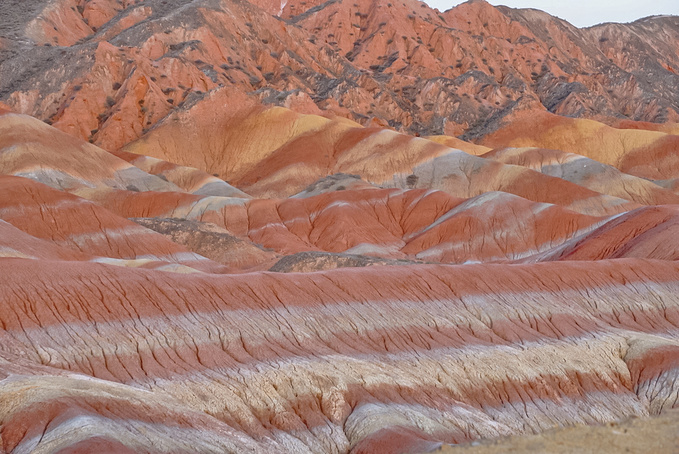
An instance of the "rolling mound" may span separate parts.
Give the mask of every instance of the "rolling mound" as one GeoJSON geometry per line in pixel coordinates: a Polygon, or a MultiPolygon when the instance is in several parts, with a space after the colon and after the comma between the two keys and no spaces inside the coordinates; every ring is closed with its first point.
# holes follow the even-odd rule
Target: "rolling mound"
{"type": "Polygon", "coordinates": [[[546,113],[536,114],[520,114],[504,127],[484,138],[482,143],[488,146],[537,147],[554,149],[582,155],[602,163],[614,166],[626,173],[648,179],[661,180],[677,178],[679,170],[674,151],[679,145],[679,136],[656,131],[651,131],[640,129],[618,129],[590,120],[566,118],[546,113]]]}
{"type": "Polygon", "coordinates": [[[0,116],[0,173],[4,175],[14,175],[30,178],[57,189],[74,190],[81,188],[106,187],[125,189],[134,187],[138,190],[151,190],[160,191],[177,189],[175,185],[148,174],[101,149],[48,126],[44,123],[28,116],[5,113],[0,116]]]}
{"type": "Polygon", "coordinates": [[[657,184],[642,178],[623,173],[611,165],[607,165],[581,155],[555,150],[536,148],[506,148],[494,150],[482,155],[482,157],[504,163],[518,165],[583,186],[591,190],[625,199],[646,205],[678,204],[679,200],[676,194],[663,188],[657,184]]]}
{"type": "Polygon", "coordinates": [[[52,262],[3,258],[2,317],[3,401],[14,403],[3,410],[2,440],[10,453],[48,442],[71,450],[83,445],[90,451],[110,444],[129,450],[163,452],[191,449],[195,452],[325,452],[329,450],[373,452],[388,448],[398,432],[400,449],[420,450],[424,439],[456,444],[482,437],[539,432],[554,425],[603,422],[658,413],[676,396],[676,342],[667,337],[676,331],[677,267],[672,262],[620,261],[556,263],[507,267],[501,265],[373,267],[305,274],[265,274],[226,277],[187,275],[179,280],[162,271],[134,270],[106,265],[62,262],[57,272],[52,262]],[[89,431],[69,431],[69,426],[88,420],[89,431]],[[660,363],[654,359],[660,350],[667,360],[660,363]],[[55,290],[45,299],[44,286],[55,290]],[[33,432],[23,430],[29,420],[33,432]]]}
{"type": "MultiPolygon", "coordinates": [[[[247,110],[240,115],[211,108],[209,117],[202,116],[204,105],[175,113],[143,138],[127,146],[125,151],[201,167],[208,173],[216,173],[252,195],[260,197],[270,197],[296,194],[319,178],[337,173],[353,174],[372,184],[404,188],[430,188],[441,189],[456,197],[468,198],[492,191],[505,191],[536,202],[558,204],[572,210],[592,215],[613,214],[636,207],[633,203],[589,190],[581,186],[518,166],[500,164],[494,160],[485,160],[431,140],[399,134],[384,128],[366,128],[341,118],[329,119],[314,115],[302,115],[283,108],[247,110]],[[219,124],[217,140],[211,128],[219,124]],[[196,145],[197,155],[185,153],[196,145]]],[[[210,104],[217,106],[228,94],[228,89],[211,94],[210,104]]]]}

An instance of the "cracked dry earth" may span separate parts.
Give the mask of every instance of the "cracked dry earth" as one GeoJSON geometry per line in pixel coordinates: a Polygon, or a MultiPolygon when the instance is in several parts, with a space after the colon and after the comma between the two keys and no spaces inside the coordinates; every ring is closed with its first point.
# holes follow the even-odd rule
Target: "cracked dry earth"
{"type": "Polygon", "coordinates": [[[0,454],[59,453],[312,453],[317,454],[678,452],[679,416],[679,134],[677,107],[679,28],[676,17],[647,18],[631,24],[606,24],[582,30],[539,11],[509,9],[473,0],[441,14],[422,3],[373,0],[290,1],[246,0],[6,0],[0,20],[0,454]]]}

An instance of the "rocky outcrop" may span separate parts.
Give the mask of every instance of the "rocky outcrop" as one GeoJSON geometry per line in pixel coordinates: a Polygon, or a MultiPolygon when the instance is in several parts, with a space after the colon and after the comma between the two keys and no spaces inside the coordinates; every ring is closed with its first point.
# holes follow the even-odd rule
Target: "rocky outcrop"
{"type": "Polygon", "coordinates": [[[49,121],[62,130],[114,151],[143,135],[177,106],[199,103],[207,91],[226,86],[251,99],[310,113],[329,112],[368,125],[390,126],[401,132],[479,138],[496,129],[500,120],[520,111],[542,111],[615,123],[625,119],[650,122],[678,121],[679,57],[676,52],[679,35],[679,19],[673,16],[648,18],[629,24],[605,24],[582,30],[540,11],[494,7],[483,1],[470,1],[442,13],[416,0],[393,2],[370,0],[304,1],[164,0],[128,1],[96,0],[32,0],[30,7],[14,1],[4,7],[6,18],[0,26],[2,45],[0,100],[18,111],[49,121]]]}
{"type": "Polygon", "coordinates": [[[265,267],[277,259],[272,251],[256,246],[250,242],[236,237],[230,234],[225,230],[213,224],[182,219],[144,218],[132,218],[131,220],[138,224],[165,236],[175,243],[181,244],[197,254],[236,269],[249,269],[258,266],[265,267]]]}
{"type": "Polygon", "coordinates": [[[362,255],[339,253],[332,253],[312,251],[307,251],[285,256],[272,266],[268,271],[289,273],[292,272],[310,272],[341,268],[352,267],[386,266],[405,265],[417,263],[413,261],[399,260],[390,260],[362,255]]]}

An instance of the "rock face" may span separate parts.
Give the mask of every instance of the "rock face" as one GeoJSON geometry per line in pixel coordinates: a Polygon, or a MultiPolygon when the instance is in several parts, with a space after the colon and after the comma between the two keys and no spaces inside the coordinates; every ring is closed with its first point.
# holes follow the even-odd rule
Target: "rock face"
{"type": "Polygon", "coordinates": [[[280,272],[308,272],[339,268],[352,267],[365,267],[383,265],[403,265],[412,264],[417,262],[401,260],[388,260],[362,255],[339,253],[333,253],[309,251],[286,256],[274,264],[269,271],[280,272]]]}
{"type": "Polygon", "coordinates": [[[470,1],[442,13],[414,0],[391,2],[385,0],[287,1],[183,0],[32,0],[26,3],[13,0],[2,6],[5,18],[0,26],[0,73],[0,100],[16,111],[38,117],[69,133],[114,151],[141,136],[178,106],[200,103],[206,92],[225,85],[243,96],[309,113],[329,112],[365,124],[388,125],[403,133],[440,134],[478,138],[497,128],[499,120],[518,112],[535,110],[618,123],[621,119],[654,122],[679,121],[679,53],[679,20],[675,17],[651,17],[627,25],[605,24],[582,30],[539,11],[494,7],[483,1],[470,1]]]}
{"type": "Polygon", "coordinates": [[[677,327],[677,283],[679,268],[673,263],[634,260],[517,265],[510,270],[500,265],[376,267],[305,274],[266,274],[226,277],[188,275],[179,280],[162,271],[133,270],[105,265],[62,262],[57,270],[51,262],[3,258],[2,367],[2,438],[6,452],[25,452],[45,445],[93,450],[109,444],[120,444],[132,451],[171,452],[405,452],[435,446],[435,442],[458,443],[478,438],[540,431],[557,425],[601,422],[656,413],[676,400],[677,343],[671,338],[677,327]],[[395,431],[401,439],[397,450],[390,449],[395,431]],[[68,430],[85,423],[88,431],[68,430]]]}
{"type": "Polygon", "coordinates": [[[249,268],[262,263],[267,263],[275,259],[274,253],[263,249],[230,234],[225,230],[213,224],[182,219],[132,218],[134,222],[149,229],[164,235],[174,242],[185,246],[191,250],[215,261],[236,268],[249,268]]]}
{"type": "Polygon", "coordinates": [[[606,24],[581,30],[539,11],[496,8],[476,0],[441,13],[415,1],[119,0],[5,1],[0,16],[0,453],[421,453],[503,436],[499,451],[580,436],[573,450],[616,446],[606,428],[587,427],[640,418],[629,425],[639,446],[676,446],[675,435],[643,428],[677,424],[679,376],[679,108],[677,104],[679,24],[676,17],[647,18],[628,25],[606,24]]]}

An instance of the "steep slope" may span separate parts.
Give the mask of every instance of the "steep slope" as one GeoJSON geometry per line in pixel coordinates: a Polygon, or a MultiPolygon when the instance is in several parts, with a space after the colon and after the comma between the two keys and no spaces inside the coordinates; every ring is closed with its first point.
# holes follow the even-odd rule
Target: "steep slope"
{"type": "Polygon", "coordinates": [[[141,136],[179,104],[200,102],[205,92],[224,85],[266,103],[295,108],[310,114],[325,110],[365,124],[388,125],[402,132],[478,138],[496,129],[498,120],[518,111],[547,111],[561,115],[599,119],[611,123],[626,119],[656,122],[679,121],[679,107],[675,95],[679,88],[679,19],[673,16],[649,18],[625,25],[606,25],[580,30],[561,20],[538,11],[494,7],[483,1],[470,1],[443,13],[415,0],[388,2],[381,0],[298,1],[170,0],[123,1],[103,0],[33,0],[28,10],[15,0],[5,6],[5,18],[0,27],[2,42],[0,100],[16,110],[51,122],[63,130],[114,151],[141,136]]]}
{"type": "Polygon", "coordinates": [[[484,262],[497,261],[505,258],[513,260],[533,255],[558,246],[576,236],[581,235],[595,227],[602,219],[581,215],[561,209],[554,205],[534,203],[505,193],[494,193],[490,192],[468,200],[447,212],[427,227],[412,235],[403,251],[407,254],[412,254],[417,258],[446,263],[462,263],[472,261],[484,262]]]}
{"type": "Polygon", "coordinates": [[[678,216],[677,206],[659,206],[657,207],[646,207],[629,212],[613,218],[598,228],[580,238],[572,239],[544,254],[539,254],[528,260],[599,260],[612,258],[633,257],[651,258],[665,260],[679,260],[679,244],[677,240],[678,216]]]}
{"type": "Polygon", "coordinates": [[[608,218],[584,215],[566,210],[558,206],[533,202],[505,193],[489,193],[470,199],[454,198],[441,191],[378,189],[337,191],[306,198],[241,200],[237,199],[209,198],[187,204],[171,200],[172,193],[164,193],[166,200],[162,209],[158,195],[108,193],[106,198],[95,198],[94,201],[123,217],[154,216],[211,223],[223,228],[230,234],[284,254],[314,251],[367,255],[395,259],[419,259],[438,262],[459,263],[470,261],[505,261],[529,256],[557,246],[596,227],[608,218]]]}
{"type": "Polygon", "coordinates": [[[117,151],[112,153],[116,156],[132,164],[136,167],[150,174],[155,175],[164,180],[175,184],[179,190],[193,194],[205,196],[234,197],[250,198],[248,195],[224,181],[214,176],[195,168],[182,166],[169,162],[145,156],[129,153],[122,151],[117,151]]]}
{"type": "MultiPolygon", "coordinates": [[[[356,173],[373,184],[351,182],[352,190],[338,184],[334,193],[321,190],[342,174],[311,186],[296,199],[249,200],[247,195],[208,173],[122,150],[114,155],[71,138],[65,146],[56,146],[65,134],[22,115],[3,115],[13,121],[15,134],[6,136],[6,150],[25,149],[29,134],[20,128],[33,126],[44,144],[37,153],[25,153],[22,163],[27,168],[39,166],[47,176],[55,173],[80,175],[93,167],[98,173],[86,184],[62,186],[108,211],[124,218],[145,218],[140,223],[164,234],[170,240],[195,252],[235,269],[269,268],[276,258],[272,251],[284,255],[310,251],[369,255],[392,259],[423,260],[450,263],[501,261],[539,257],[583,235],[606,220],[601,216],[624,212],[640,205],[586,189],[581,185],[518,166],[499,164],[499,151],[487,154],[492,160],[476,157],[428,140],[409,137],[379,128],[365,128],[343,119],[332,120],[312,115],[301,115],[280,107],[266,110],[256,106],[226,115],[216,112],[212,118],[223,122],[218,135],[208,133],[211,118],[198,116],[208,104],[203,102],[198,108],[179,111],[146,138],[127,148],[133,151],[159,154],[170,160],[214,162],[223,174],[242,186],[252,173],[271,189],[269,194],[293,193],[311,179],[339,170],[356,173]],[[130,176],[124,189],[111,176],[122,165],[130,176]],[[143,190],[145,181],[157,182],[165,192],[143,190]],[[378,185],[417,188],[409,191],[376,189],[378,185]],[[184,152],[192,145],[205,155],[203,159],[184,152]],[[305,169],[301,177],[289,168],[305,169]],[[67,159],[53,159],[57,152],[67,159]],[[100,160],[88,167],[92,157],[100,160]],[[280,173],[289,177],[281,183],[280,173]]],[[[638,183],[637,198],[628,194],[635,186],[623,178],[598,188],[649,204],[675,202],[676,196],[648,182],[638,183]]],[[[149,255],[128,249],[123,253],[88,245],[93,256],[132,259],[149,255]]],[[[98,233],[108,244],[107,228],[95,223],[84,229],[90,234],[98,233]]],[[[3,153],[4,161],[14,166],[13,153],[3,153]]],[[[219,91],[210,95],[216,103],[227,93],[219,91]]],[[[256,196],[255,185],[245,187],[256,196]]]]}
{"type": "Polygon", "coordinates": [[[5,220],[0,220],[0,257],[16,257],[56,261],[63,260],[87,260],[92,259],[92,257],[80,251],[75,251],[71,249],[57,245],[50,241],[38,238],[28,234],[5,220]]]}
{"type": "Polygon", "coordinates": [[[3,449],[10,452],[47,448],[54,442],[61,448],[115,446],[130,451],[177,452],[190,443],[193,452],[387,452],[397,433],[401,450],[422,448],[422,440],[457,443],[484,437],[539,432],[556,424],[603,423],[627,417],[652,415],[672,406],[676,396],[677,344],[670,338],[676,331],[679,269],[674,263],[630,260],[581,263],[557,263],[525,266],[391,267],[304,274],[261,274],[225,277],[190,275],[178,280],[164,272],[65,262],[57,270],[48,262],[0,258],[5,284],[0,288],[3,368],[2,401],[15,404],[1,407],[3,449]],[[88,431],[68,430],[76,423],[88,421],[88,431]],[[54,289],[46,299],[45,288],[54,289]]]}
{"type": "Polygon", "coordinates": [[[626,120],[622,120],[611,125],[612,126],[619,129],[638,129],[662,132],[669,134],[679,135],[679,124],[675,123],[656,123],[642,122],[626,120]]]}

